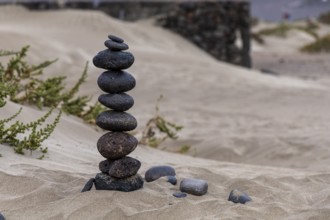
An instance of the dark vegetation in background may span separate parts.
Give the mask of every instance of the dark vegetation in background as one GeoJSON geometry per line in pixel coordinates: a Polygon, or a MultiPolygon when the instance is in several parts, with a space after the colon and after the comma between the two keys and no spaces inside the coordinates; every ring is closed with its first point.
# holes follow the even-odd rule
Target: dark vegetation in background
{"type": "Polygon", "coordinates": [[[250,17],[250,4],[247,2],[220,1],[198,2],[189,1],[180,3],[173,1],[174,2],[130,1],[67,1],[64,5],[60,5],[54,0],[52,1],[35,1],[27,3],[21,3],[26,7],[33,10],[43,10],[65,8],[94,9],[102,11],[111,16],[122,20],[133,21],[160,15],[157,24],[169,29],[181,35],[217,59],[234,64],[249,67],[253,66],[250,56],[250,24],[252,21],[250,17]],[[237,39],[240,38],[242,43],[240,48],[237,45],[237,39]]]}

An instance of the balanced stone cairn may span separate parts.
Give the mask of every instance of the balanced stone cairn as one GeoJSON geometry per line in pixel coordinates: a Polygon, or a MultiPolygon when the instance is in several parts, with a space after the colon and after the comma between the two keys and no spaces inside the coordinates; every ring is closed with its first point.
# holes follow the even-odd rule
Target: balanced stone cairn
{"type": "Polygon", "coordinates": [[[109,34],[108,39],[104,43],[107,49],[101,51],[93,58],[93,62],[96,67],[108,70],[100,75],[97,82],[100,89],[107,93],[100,95],[98,99],[101,104],[111,109],[103,112],[96,118],[96,124],[102,129],[110,131],[99,138],[97,146],[99,152],[106,160],[99,162],[99,168],[101,172],[96,175],[94,182],[96,190],[116,190],[128,192],[142,188],[144,182],[141,176],[137,173],[141,165],[140,161],[127,156],[137,147],[138,141],[135,137],[125,132],[133,130],[137,127],[137,121],[133,116],[125,112],[134,105],[134,101],[132,97],[124,92],[132,90],[136,84],[135,78],[129,73],[122,70],[131,66],[134,62],[134,57],[131,53],[123,51],[128,49],[128,45],[124,43],[123,39],[109,34]]]}

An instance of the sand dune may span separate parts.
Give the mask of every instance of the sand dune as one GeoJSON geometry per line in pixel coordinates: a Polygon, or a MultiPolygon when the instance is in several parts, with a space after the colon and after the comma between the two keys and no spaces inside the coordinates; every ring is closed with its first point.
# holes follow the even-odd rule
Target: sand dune
{"type": "MultiPolygon", "coordinates": [[[[131,93],[136,103],[131,111],[139,122],[138,133],[142,130],[147,120],[153,116],[156,99],[162,94],[165,98],[160,105],[161,113],[168,119],[184,126],[178,141],[167,141],[161,147],[175,152],[183,144],[190,144],[193,148],[187,153],[196,157],[166,152],[140,145],[132,155],[142,161],[141,175],[151,166],[164,164],[173,166],[176,170],[179,180],[186,177],[202,178],[209,182],[209,193],[203,197],[189,196],[184,199],[177,199],[171,194],[179,188],[161,179],[151,183],[146,183],[144,189],[131,193],[95,191],[79,193],[84,183],[98,172],[98,163],[102,158],[97,151],[95,145],[102,133],[87,125],[75,117],[63,116],[54,134],[43,144],[49,148],[49,152],[44,160],[37,160],[38,154],[21,156],[13,153],[12,148],[1,145],[0,172],[0,212],[10,219],[205,219],[328,219],[330,215],[330,171],[328,165],[330,161],[329,135],[330,119],[328,112],[330,105],[329,87],[317,81],[267,75],[219,62],[180,37],[161,28],[153,26],[152,20],[130,23],[121,22],[96,11],[72,11],[30,12],[18,7],[2,7],[0,11],[0,49],[18,49],[27,44],[31,45],[30,61],[37,63],[47,59],[59,58],[58,62],[48,69],[45,76],[64,75],[68,77],[67,85],[74,83],[81,73],[86,60],[90,61],[95,54],[104,47],[103,42],[109,33],[124,37],[136,59],[134,66],[128,70],[136,77],[137,87],[131,93]],[[254,201],[245,205],[236,205],[226,200],[232,188],[238,188],[248,193],[254,201]]],[[[96,99],[100,91],[95,83],[100,71],[90,65],[88,81],[79,93],[91,95],[96,99]]],[[[26,106],[19,119],[24,120],[36,118],[44,113],[26,106]]],[[[2,117],[13,114],[20,106],[10,102],[0,110],[2,117]]]]}

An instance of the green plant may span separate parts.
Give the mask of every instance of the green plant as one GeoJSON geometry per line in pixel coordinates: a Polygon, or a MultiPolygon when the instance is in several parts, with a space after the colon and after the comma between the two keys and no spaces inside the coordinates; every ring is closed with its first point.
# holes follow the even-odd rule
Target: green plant
{"type": "Polygon", "coordinates": [[[305,26],[289,24],[285,23],[281,23],[271,28],[266,28],[259,31],[260,32],[255,33],[255,35],[260,37],[261,36],[263,35],[268,36],[275,36],[284,38],[287,37],[287,33],[292,30],[298,30],[306,33],[312,36],[316,39],[318,38],[318,34],[314,31],[318,28],[318,26],[314,26],[307,23],[305,26]]]}
{"type": "Polygon", "coordinates": [[[82,115],[83,120],[91,124],[95,124],[96,123],[95,121],[97,116],[102,112],[106,110],[106,108],[101,105],[101,104],[97,102],[98,103],[96,103],[92,106],[90,106],[88,110],[82,115]]]}
{"type": "Polygon", "coordinates": [[[191,148],[191,146],[189,145],[182,145],[179,150],[179,153],[184,154],[188,152],[191,148]]]}
{"type": "Polygon", "coordinates": [[[155,109],[156,111],[155,116],[148,121],[143,132],[142,131],[142,136],[140,140],[140,143],[146,145],[156,148],[157,147],[164,141],[168,138],[172,139],[176,139],[178,138],[177,133],[179,131],[184,127],[180,126],[179,126],[174,123],[169,122],[159,114],[159,103],[162,99],[163,97],[162,95],[158,98],[155,109]]]}
{"type": "Polygon", "coordinates": [[[65,76],[54,77],[43,80],[37,77],[43,74],[44,69],[56,61],[57,60],[47,61],[43,62],[37,65],[31,65],[25,61],[29,47],[27,46],[22,48],[19,52],[6,51],[0,50],[0,56],[12,56],[5,68],[0,62],[0,107],[4,106],[7,96],[12,101],[22,104],[27,104],[36,105],[40,110],[44,107],[52,107],[61,108],[65,113],[75,115],[82,118],[91,124],[94,120],[90,119],[101,109],[99,105],[93,106],[88,104],[91,98],[87,96],[76,96],[77,93],[81,85],[87,80],[88,61],[86,64],[82,74],[74,86],[66,92],[64,82],[66,78],[65,76]]]}
{"type": "Polygon", "coordinates": [[[329,34],[325,36],[316,40],[316,41],[310,44],[306,45],[303,47],[301,49],[302,52],[311,53],[318,53],[325,52],[329,53],[330,51],[330,34],[329,34]]]}
{"type": "Polygon", "coordinates": [[[24,150],[29,150],[31,153],[36,150],[40,148],[42,153],[47,153],[47,148],[41,148],[42,142],[47,139],[54,130],[60,119],[61,115],[61,111],[60,110],[53,122],[44,126],[43,125],[44,123],[54,110],[53,108],[48,111],[45,115],[41,117],[37,120],[26,124],[22,122],[18,121],[10,125],[7,124],[21,113],[22,109],[21,107],[20,110],[16,113],[10,117],[5,119],[0,120],[0,144],[7,144],[13,147],[16,153],[24,154],[24,150]]]}

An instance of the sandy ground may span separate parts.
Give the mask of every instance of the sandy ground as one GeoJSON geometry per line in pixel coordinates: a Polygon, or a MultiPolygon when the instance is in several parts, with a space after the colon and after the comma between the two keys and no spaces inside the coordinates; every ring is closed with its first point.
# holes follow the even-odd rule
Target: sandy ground
{"type": "MultiPolygon", "coordinates": [[[[44,160],[37,160],[38,154],[21,156],[14,153],[10,147],[1,145],[0,172],[0,211],[9,219],[53,219],[238,219],[291,219],[328,220],[330,215],[330,138],[328,133],[330,126],[330,101],[329,84],[319,80],[300,78],[292,74],[277,76],[263,74],[219,62],[180,37],[161,28],[153,26],[151,21],[126,23],[110,18],[100,12],[78,11],[29,12],[21,8],[0,7],[0,49],[18,49],[27,44],[31,45],[30,60],[35,63],[48,59],[59,58],[58,62],[48,69],[45,76],[64,75],[68,77],[68,85],[72,84],[80,75],[86,60],[90,61],[97,52],[104,48],[103,43],[109,33],[123,37],[130,47],[130,51],[135,55],[136,63],[128,70],[136,77],[137,87],[131,92],[136,104],[130,111],[139,121],[136,137],[140,136],[146,122],[153,116],[156,99],[162,94],[165,98],[160,106],[161,112],[166,118],[184,126],[178,141],[167,141],[160,147],[176,152],[183,143],[193,146],[187,156],[140,146],[131,155],[142,162],[141,175],[153,165],[171,165],[176,169],[179,180],[186,177],[202,178],[209,182],[209,191],[205,196],[199,197],[190,195],[183,199],[177,199],[171,194],[178,189],[161,179],[151,183],[146,183],[142,190],[129,193],[93,190],[85,193],[80,193],[84,183],[98,172],[98,162],[103,159],[94,146],[102,133],[72,116],[63,116],[54,134],[43,144],[49,148],[49,152],[44,160]],[[238,188],[248,193],[254,201],[244,205],[238,205],[227,201],[230,190],[238,188]]],[[[100,92],[95,81],[102,71],[90,65],[88,81],[79,93],[91,95],[96,99],[100,92]]],[[[28,121],[45,113],[26,106],[19,119],[28,121]]],[[[1,111],[1,118],[10,115],[20,107],[9,102],[1,111]]],[[[287,41],[287,48],[296,48],[296,43],[287,41]]],[[[281,42],[274,46],[275,39],[272,48],[280,48],[281,42]]],[[[259,51],[266,51],[267,47],[259,47],[259,51]]]]}

